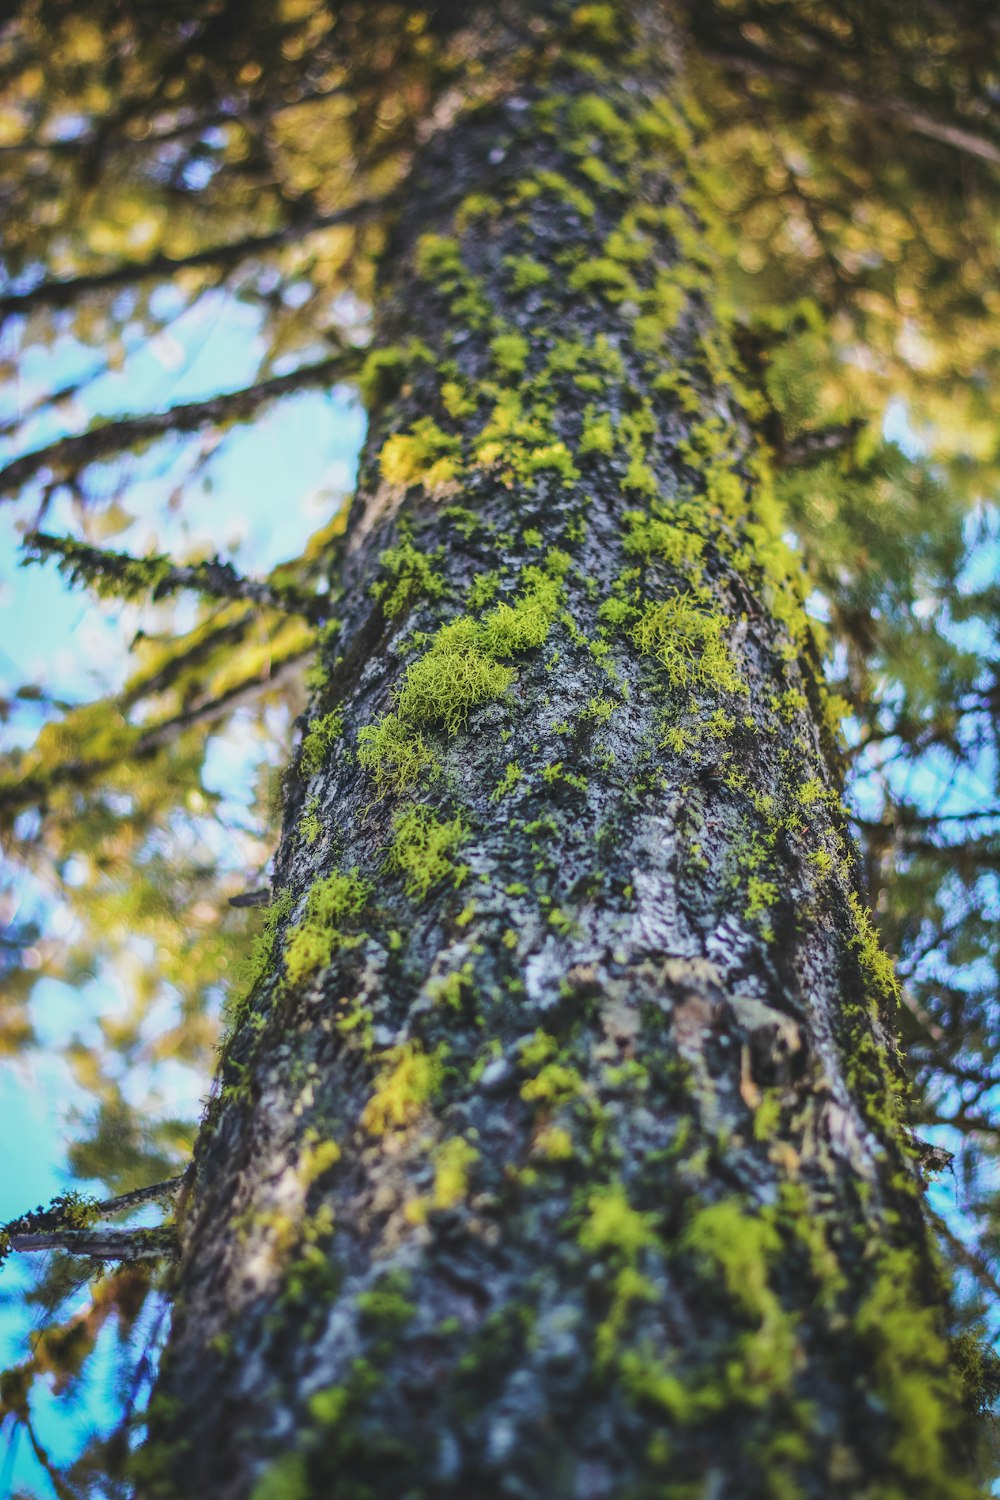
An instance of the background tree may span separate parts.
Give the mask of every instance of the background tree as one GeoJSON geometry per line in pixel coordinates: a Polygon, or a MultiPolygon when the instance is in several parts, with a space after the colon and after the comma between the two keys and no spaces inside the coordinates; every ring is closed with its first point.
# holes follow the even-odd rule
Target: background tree
{"type": "MultiPolygon", "coordinates": [[[[996,1279],[990,1252],[996,878],[995,761],[994,584],[970,553],[992,529],[997,26],[987,7],[679,6],[629,18],[601,5],[484,17],[468,8],[302,6],[23,6],[4,31],[6,318],[10,353],[65,337],[93,347],[98,370],[220,286],[259,309],[267,354],[245,389],[163,413],[126,413],[11,460],[4,492],[25,491],[29,550],[118,595],[200,593],[198,619],[161,607],[133,678],[113,704],[49,706],[33,748],[12,755],[2,800],[21,870],[75,872],[63,898],[82,918],[70,946],[14,927],[5,1018],[11,1048],[31,1046],[25,1004],[39,969],[73,975],[141,951],[132,1015],[73,1059],[100,1102],[73,1162],[121,1193],[183,1167],[191,1126],[130,1113],[121,1069],[146,1051],[164,992],[177,1008],[153,1044],[208,1067],[219,990],[239,927],[232,861],[188,857],[207,750],[245,705],[298,707],[300,665],[321,633],[309,720],[290,780],[273,905],[231,1014],[181,1286],[199,1313],[181,1315],[163,1394],[189,1393],[191,1327],[213,1335],[214,1384],[235,1392],[232,1335],[198,1278],[228,1275],[221,1239],[281,1270],[281,1314],[308,1350],[325,1298],[350,1311],[354,1373],[276,1361],[279,1401],[253,1367],[242,1397],[289,1411],[302,1436],[228,1449],[196,1384],[220,1467],[211,1483],[240,1492],[275,1452],[292,1487],[327,1456],[379,1493],[399,1460],[370,1411],[406,1438],[412,1378],[465,1360],[471,1450],[442,1418],[401,1461],[445,1484],[538,1483],[533,1466],[581,1460],[581,1431],[595,1434],[576,1485],[624,1487],[668,1462],[678,1484],[702,1476],[721,1429],[741,1458],[741,1493],[855,1492],[860,1483],[965,1494],[935,1279],[920,1228],[909,1140],[889,1118],[888,1024],[902,1028],[919,1120],[957,1130],[967,1222],[943,1227],[972,1301],[996,1279]],[[129,557],[97,546],[127,521],[106,481],[114,455],[190,433],[191,488],[219,436],[282,396],[352,378],[375,413],[345,559],[333,520],[297,560],[258,583],[211,558],[129,557]],[[845,866],[829,757],[810,736],[822,716],[812,627],[798,619],[778,514],[763,502],[762,436],[826,638],[832,688],[847,700],[868,897],[904,964],[903,1008],[872,1023],[865,998],[888,1010],[893,986],[845,866]],[[673,907],[617,870],[638,810],[674,805],[685,809],[629,869],[683,861],[688,921],[732,920],[713,973],[668,972],[687,952],[676,931],[620,958],[602,921],[673,907]],[[550,1250],[570,1312],[590,1286],[582,1330],[517,1265],[532,1294],[464,1315],[461,1246],[474,1221],[550,1250]],[[336,1283],[328,1209],[359,1200],[358,1173],[404,1248],[381,1281],[336,1283]],[[835,945],[812,956],[834,990],[808,1014],[777,1015],[768,950],[821,939],[824,923],[835,945]],[[233,1203],[220,1156],[260,1164],[263,1127],[300,1196],[233,1203]],[[344,950],[322,984],[337,1041],[284,1045],[317,996],[336,932],[344,950]],[[848,1050],[880,1043],[874,1068],[832,1094],[824,1027],[848,1050]],[[512,1147],[486,1128],[508,1119],[532,1152],[495,1181],[512,1147]],[[909,421],[908,455],[878,435],[890,402],[909,421]],[[860,1127],[883,1144],[873,1190],[853,1138],[860,1127]],[[859,1358],[890,1415],[859,1416],[859,1358]],[[72,541],[44,530],[68,492],[79,533],[72,541]],[[556,1401],[555,1437],[538,1439],[537,1386],[556,1401]],[[426,1263],[430,1244],[453,1280],[447,1308],[426,1263]],[[532,866],[497,884],[509,841],[532,866]],[[612,830],[586,869],[573,839],[612,830]],[[733,1049],[727,1062],[695,1040],[709,1026],[733,1049]],[[867,1258],[836,1230],[869,1225],[867,1258]],[[552,1369],[527,1361],[528,1322],[552,1369]],[[789,908],[812,903],[807,941],[789,908]],[[804,1402],[829,1413],[819,1442],[804,1402]],[[558,1375],[558,1348],[586,1389],[558,1375]]],[[[149,1274],[132,1261],[4,1382],[8,1411],[30,1427],[30,1382],[49,1369],[71,1379],[104,1320],[133,1328],[149,1274]]],[[[65,1207],[23,1229],[101,1254],[88,1214],[65,1207]]],[[[76,1479],[121,1462],[122,1437],[85,1458],[76,1479]]],[[[73,393],[42,396],[19,426],[73,393]]],[[[42,1291],[57,1311],[61,1268],[42,1291]]]]}

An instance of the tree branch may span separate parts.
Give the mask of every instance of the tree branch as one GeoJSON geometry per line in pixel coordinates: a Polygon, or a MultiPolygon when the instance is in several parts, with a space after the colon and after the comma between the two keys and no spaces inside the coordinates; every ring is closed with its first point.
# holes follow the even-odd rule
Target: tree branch
{"type": "Polygon", "coordinates": [[[21,1253],[59,1249],[92,1258],[130,1260],[156,1258],[173,1250],[173,1232],[166,1228],[104,1229],[96,1225],[97,1220],[132,1210],[151,1202],[169,1201],[177,1197],[189,1178],[191,1167],[180,1176],[101,1201],[87,1199],[75,1192],[59,1195],[49,1206],[32,1211],[7,1224],[0,1233],[3,1254],[12,1249],[21,1253]]]}
{"type": "Polygon", "coordinates": [[[389,210],[397,199],[394,192],[380,198],[364,200],[303,223],[288,224],[262,235],[250,236],[238,242],[208,247],[177,258],[162,252],[146,260],[121,264],[106,271],[90,273],[67,279],[42,281],[29,290],[0,296],[0,324],[11,315],[29,313],[39,307],[63,308],[87,293],[110,290],[148,280],[168,278],[182,270],[209,266],[225,270],[256,254],[300,241],[305,235],[336,227],[355,226],[375,221],[389,210]]]}
{"type": "Polygon", "coordinates": [[[880,97],[864,93],[859,89],[758,52],[728,51],[707,46],[701,55],[725,71],[766,77],[802,92],[823,95],[849,107],[887,121],[904,125],[910,131],[992,164],[1000,165],[1000,143],[979,132],[936,117],[910,102],[896,97],[880,97]]]}
{"type": "Polygon", "coordinates": [[[154,601],[187,589],[206,596],[248,601],[286,613],[297,614],[315,622],[325,619],[331,603],[327,596],[303,593],[291,588],[277,588],[265,581],[242,577],[230,564],[217,558],[193,565],[174,565],[166,555],[156,554],[141,558],[126,553],[97,548],[71,539],[33,531],[25,537],[26,562],[41,561],[53,555],[60,559],[60,570],[68,573],[72,583],[82,582],[96,588],[98,593],[131,599],[149,593],[154,601]]]}
{"type": "Polygon", "coordinates": [[[328,358],[280,376],[271,377],[243,389],[176,406],[157,413],[128,415],[94,427],[83,433],[68,436],[11,461],[0,470],[0,499],[9,498],[42,470],[59,468],[75,472],[112,454],[158,438],[224,424],[251,420],[263,405],[300,390],[328,386],[357,373],[367,351],[351,347],[328,358]]]}
{"type": "Polygon", "coordinates": [[[787,444],[781,456],[782,463],[786,466],[798,466],[813,463],[821,458],[840,451],[851,443],[867,426],[866,420],[858,418],[846,423],[803,432],[787,444]]]}
{"type": "Polygon", "coordinates": [[[175,1243],[173,1233],[168,1229],[95,1229],[80,1230],[68,1229],[43,1232],[11,1233],[9,1239],[11,1248],[21,1254],[57,1250],[94,1259],[132,1261],[161,1258],[174,1253],[175,1243]]]}

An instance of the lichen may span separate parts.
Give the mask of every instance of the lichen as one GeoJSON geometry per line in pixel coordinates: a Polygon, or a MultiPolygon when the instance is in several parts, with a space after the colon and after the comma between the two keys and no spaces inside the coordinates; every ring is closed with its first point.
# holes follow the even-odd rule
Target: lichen
{"type": "Polygon", "coordinates": [[[434,1053],[425,1052],[418,1041],[412,1040],[387,1050],[379,1059],[380,1067],[372,1094],[361,1112],[361,1124],[370,1134],[383,1135],[387,1130],[405,1128],[413,1122],[440,1088],[444,1074],[444,1049],[440,1048],[434,1053]]]}
{"type": "Polygon", "coordinates": [[[303,737],[300,762],[303,775],[310,776],[321,770],[333,745],[340,739],[343,729],[343,715],[338,709],[311,719],[303,737]]]}
{"type": "Polygon", "coordinates": [[[360,939],[343,930],[363,911],[371,893],[370,883],[360,877],[356,867],[348,872],[336,872],[315,882],[309,891],[302,920],[287,933],[284,954],[286,976],[291,984],[296,984],[329,965],[335,953],[343,947],[352,945],[360,939]]]}
{"type": "Polygon", "coordinates": [[[404,886],[408,895],[417,900],[423,900],[432,887],[447,879],[457,887],[468,873],[468,866],[455,864],[452,856],[468,836],[468,829],[460,817],[447,821],[438,819],[430,808],[422,804],[410,803],[397,811],[393,820],[394,837],[387,863],[389,868],[398,870],[404,875],[404,886]]]}
{"type": "Polygon", "coordinates": [[[391,580],[385,579],[376,581],[372,588],[372,595],[381,600],[383,610],[390,619],[409,609],[421,596],[433,600],[441,597],[447,588],[435,565],[440,556],[440,548],[433,554],[426,554],[416,547],[408,535],[403,535],[397,545],[386,549],[380,554],[379,561],[391,576],[391,580]]]}
{"type": "Polygon", "coordinates": [[[406,487],[420,483],[430,494],[441,493],[459,474],[461,441],[457,436],[444,432],[432,418],[423,417],[416,420],[406,432],[393,434],[386,439],[380,454],[380,468],[386,483],[406,487]]]}
{"type": "Polygon", "coordinates": [[[423,774],[435,766],[435,757],[421,734],[403,722],[396,713],[384,715],[374,723],[359,728],[357,758],[360,765],[374,777],[378,794],[383,795],[389,791],[401,792],[414,785],[423,774]]]}

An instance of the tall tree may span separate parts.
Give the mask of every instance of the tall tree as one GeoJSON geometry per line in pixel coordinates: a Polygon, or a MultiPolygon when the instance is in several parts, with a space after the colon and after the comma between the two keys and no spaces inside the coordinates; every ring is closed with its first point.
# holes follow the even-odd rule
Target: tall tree
{"type": "MultiPolygon", "coordinates": [[[[949,1292],[924,1201],[926,1152],[911,1134],[896,1038],[899,980],[875,932],[843,802],[842,703],[823,674],[824,638],[803,605],[810,578],[825,586],[842,668],[870,742],[889,727],[872,687],[918,572],[898,509],[920,497],[863,429],[885,387],[909,399],[919,365],[887,296],[955,358],[924,396],[940,426],[960,352],[974,369],[964,431],[993,378],[987,275],[997,142],[983,51],[997,27],[977,6],[964,9],[954,38],[930,4],[918,23],[824,8],[549,4],[471,9],[208,8],[175,18],[110,6],[103,116],[91,127],[35,145],[58,208],[12,270],[71,259],[73,274],[15,283],[0,307],[31,322],[65,306],[160,318],[147,289],[166,276],[240,275],[272,311],[273,350],[337,348],[213,403],[101,425],[13,462],[8,481],[66,477],[123,446],[248,417],[285,391],[355,375],[372,416],[346,532],[330,526],[301,563],[257,583],[219,562],[130,556],[35,530],[28,545],[114,592],[198,590],[231,601],[141,677],[117,710],[80,710],[21,761],[3,796],[9,812],[40,803],[71,847],[81,800],[110,816],[98,778],[163,816],[147,767],[169,765],[189,785],[205,729],[262,686],[246,635],[261,608],[272,622],[270,689],[320,632],[302,735],[288,773],[269,906],[243,987],[231,998],[215,1087],[168,1230],[100,1230],[107,1205],[63,1204],[9,1227],[12,1244],[142,1262],[174,1248],[172,1324],[143,1447],[128,1465],[140,1494],[274,1497],[428,1495],[975,1495],[973,1412],[989,1385],[982,1350],[950,1342],[949,1292]],[[145,261],[94,264],[80,209],[122,219],[188,190],[217,234],[213,242],[164,221],[145,261]],[[963,162],[968,247],[960,292],[939,273],[954,245],[893,251],[933,222],[942,152],[963,162]],[[335,105],[332,135],[280,125],[288,97],[335,105]],[[308,297],[277,294],[266,256],[306,260],[308,297]],[[370,350],[339,323],[348,288],[375,308],[370,350]],[[124,168],[106,166],[107,146],[132,134],[156,143],[124,168]],[[177,696],[154,721],[121,715],[150,692],[177,696]],[[949,346],[940,331],[959,301],[970,327],[949,346]]],[[[989,669],[941,632],[915,669],[898,647],[894,709],[940,743],[989,710],[989,669]]],[[[964,495],[954,486],[916,562],[943,587],[958,576],[964,495]]],[[[95,20],[53,10],[91,86],[103,46],[95,20]]],[[[12,30],[13,75],[23,81],[50,7],[36,6],[12,30]]],[[[975,1042],[967,1028],[950,1053],[963,1067],[975,1042]]]]}

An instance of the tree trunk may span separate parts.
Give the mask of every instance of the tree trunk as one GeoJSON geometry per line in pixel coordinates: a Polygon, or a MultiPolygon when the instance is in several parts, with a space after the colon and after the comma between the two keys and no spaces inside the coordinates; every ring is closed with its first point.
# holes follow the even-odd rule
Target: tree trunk
{"type": "Polygon", "coordinates": [[[341,629],[324,643],[312,716],[289,778],[272,907],[247,996],[236,1006],[184,1216],[174,1324],[137,1469],[139,1495],[268,1500],[513,1496],[585,1499],[962,1496],[960,1398],[947,1368],[946,1297],[929,1243],[887,1025],[895,983],[860,901],[840,805],[831,713],[754,427],[765,414],[740,377],[713,290],[712,260],[670,38],[641,13],[600,6],[574,10],[564,46],[522,43],[517,88],[441,124],[414,164],[381,269],[375,350],[362,378],[374,415],[347,537],[341,629]]]}

